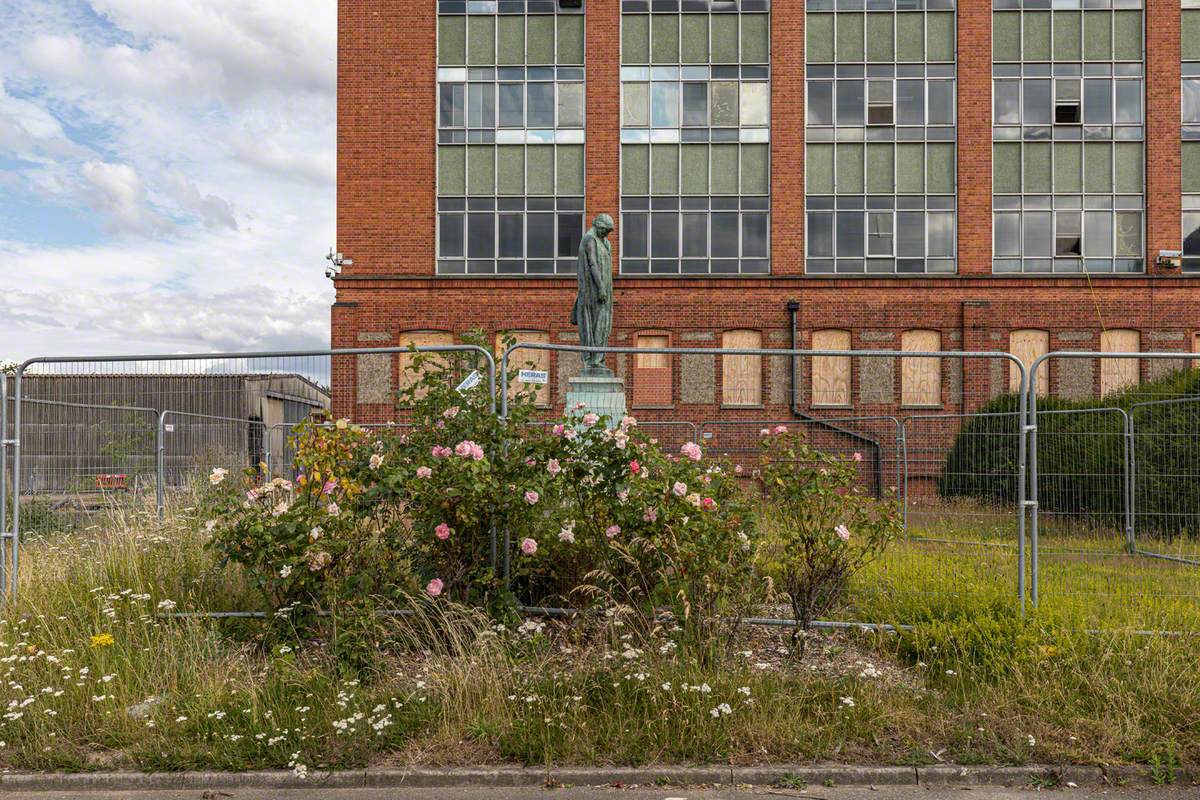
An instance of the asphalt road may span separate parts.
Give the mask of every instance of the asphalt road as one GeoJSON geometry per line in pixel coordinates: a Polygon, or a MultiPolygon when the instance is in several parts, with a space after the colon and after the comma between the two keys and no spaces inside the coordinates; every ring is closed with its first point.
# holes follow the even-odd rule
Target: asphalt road
{"type": "Polygon", "coordinates": [[[562,788],[554,789],[520,788],[346,789],[325,789],[316,784],[305,789],[256,789],[161,791],[109,791],[3,792],[11,800],[176,800],[773,800],[777,798],[799,798],[803,800],[1036,800],[1043,797],[1050,800],[1194,800],[1200,796],[1199,787],[1157,788],[1065,788],[1041,791],[1025,788],[983,787],[812,787],[804,790],[767,788],[739,789],[627,788],[562,788]]]}

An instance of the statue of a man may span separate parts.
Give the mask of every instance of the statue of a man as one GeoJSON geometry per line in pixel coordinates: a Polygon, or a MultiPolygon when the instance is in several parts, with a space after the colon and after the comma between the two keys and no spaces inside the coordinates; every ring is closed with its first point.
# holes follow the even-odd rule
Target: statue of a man
{"type": "MultiPolygon", "coordinates": [[[[580,244],[577,265],[578,293],[571,316],[571,323],[579,328],[580,344],[591,347],[603,347],[607,345],[612,329],[612,311],[613,297],[611,244],[607,238],[614,229],[613,219],[607,214],[601,213],[596,217],[590,230],[584,234],[580,244]]],[[[609,372],[604,365],[604,352],[588,352],[581,355],[588,372],[609,372]]]]}

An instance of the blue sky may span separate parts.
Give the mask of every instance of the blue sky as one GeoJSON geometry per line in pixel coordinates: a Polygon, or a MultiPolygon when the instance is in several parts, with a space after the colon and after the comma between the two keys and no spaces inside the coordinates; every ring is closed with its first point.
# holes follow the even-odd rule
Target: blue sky
{"type": "Polygon", "coordinates": [[[185,352],[327,346],[331,284],[323,277],[323,255],[335,241],[336,0],[0,0],[0,360],[42,355],[185,352]]]}

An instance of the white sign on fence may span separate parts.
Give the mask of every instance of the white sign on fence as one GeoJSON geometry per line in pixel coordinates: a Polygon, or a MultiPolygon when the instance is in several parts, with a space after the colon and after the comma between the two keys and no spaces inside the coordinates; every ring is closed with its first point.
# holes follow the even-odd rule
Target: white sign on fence
{"type": "Polygon", "coordinates": [[[549,377],[548,371],[525,369],[519,370],[518,380],[524,383],[542,385],[548,383],[549,377]]]}
{"type": "Polygon", "coordinates": [[[482,377],[478,370],[474,370],[457,386],[456,391],[461,394],[474,388],[481,383],[482,377]]]}

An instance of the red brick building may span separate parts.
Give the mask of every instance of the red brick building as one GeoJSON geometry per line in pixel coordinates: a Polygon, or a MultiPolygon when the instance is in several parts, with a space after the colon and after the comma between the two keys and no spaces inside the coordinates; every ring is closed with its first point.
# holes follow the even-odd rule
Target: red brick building
{"type": "MultiPolygon", "coordinates": [[[[1004,350],[1028,357],[1047,350],[1192,350],[1200,340],[1200,261],[1164,264],[1161,251],[1200,255],[1200,161],[1188,122],[1200,125],[1200,83],[1186,58],[1199,59],[1200,22],[1176,0],[1080,0],[1073,6],[1040,0],[808,0],[696,0],[339,0],[338,249],[354,263],[338,275],[331,323],[334,348],[456,341],[472,327],[563,344],[576,340],[568,319],[575,292],[574,243],[595,213],[614,216],[615,346],[787,348],[793,339],[800,348],[1004,350]]],[[[798,405],[888,410],[908,400],[899,370],[872,371],[833,362],[804,365],[793,379],[785,359],[739,362],[713,357],[611,357],[642,416],[706,417],[731,404],[748,416],[786,416],[793,392],[798,405]]],[[[401,360],[367,356],[335,375],[335,404],[364,418],[388,415],[401,360]]],[[[1008,375],[982,362],[934,382],[935,394],[914,404],[953,409],[965,394],[983,396],[1008,388],[1008,375]]],[[[1155,373],[1156,363],[1145,359],[1131,375],[1106,376],[1090,366],[1048,375],[1052,391],[1077,395],[1155,373]]],[[[554,357],[548,400],[560,404],[573,361],[554,357]]]]}

